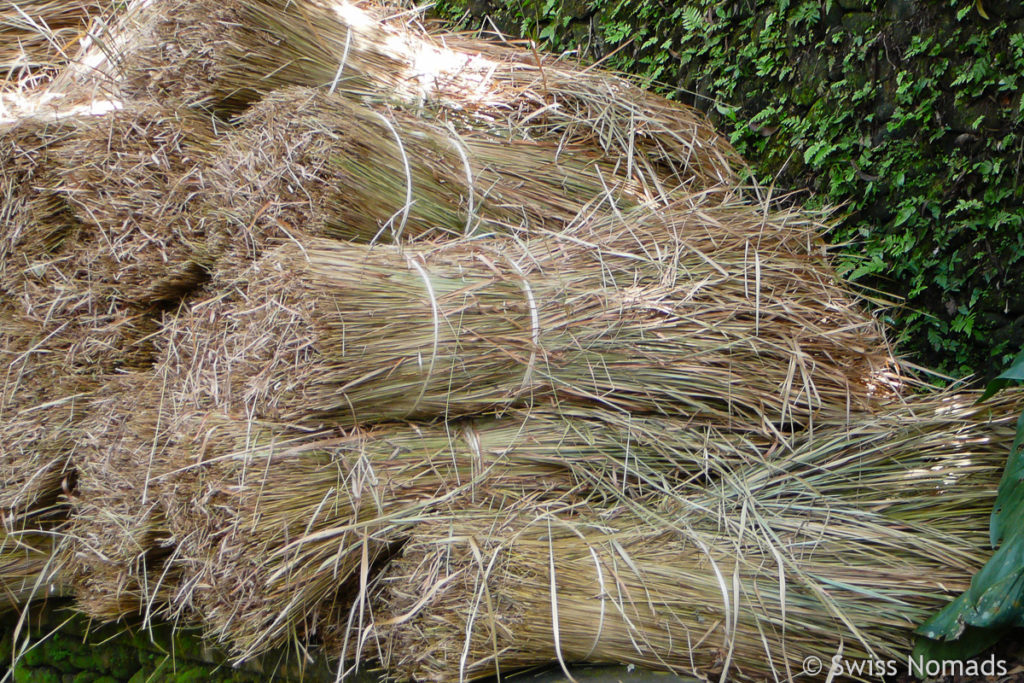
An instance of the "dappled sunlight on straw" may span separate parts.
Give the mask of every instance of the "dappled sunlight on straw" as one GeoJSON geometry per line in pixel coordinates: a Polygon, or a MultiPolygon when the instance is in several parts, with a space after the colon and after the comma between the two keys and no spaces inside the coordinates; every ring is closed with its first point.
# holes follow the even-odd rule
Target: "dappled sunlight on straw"
{"type": "MultiPolygon", "coordinates": [[[[701,115],[601,69],[538,53],[529,43],[492,43],[425,29],[410,4],[308,0],[136,0],[109,16],[77,16],[16,82],[0,94],[0,522],[0,610],[48,595],[71,595],[77,609],[98,620],[195,625],[239,662],[288,646],[305,659],[318,647],[340,659],[340,678],[375,660],[392,675],[438,680],[475,678],[553,661],[621,662],[710,679],[791,679],[805,656],[899,656],[915,626],[964,588],[986,557],[988,517],[1024,396],[1009,392],[979,405],[974,392],[928,389],[890,347],[883,321],[888,301],[838,278],[824,237],[837,215],[740,185],[744,162],[701,115]],[[82,50],[57,74],[78,38],[82,50]]],[[[31,0],[42,14],[61,8],[31,0]]]]}

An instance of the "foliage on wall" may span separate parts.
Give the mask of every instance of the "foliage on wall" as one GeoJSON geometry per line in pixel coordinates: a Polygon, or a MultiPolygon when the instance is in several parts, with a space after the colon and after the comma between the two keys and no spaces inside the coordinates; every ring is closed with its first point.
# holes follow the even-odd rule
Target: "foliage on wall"
{"type": "Polygon", "coordinates": [[[808,188],[810,204],[843,206],[845,218],[830,239],[844,246],[838,265],[848,278],[905,299],[904,307],[887,313],[901,343],[899,349],[924,366],[952,374],[995,374],[1018,349],[1024,336],[1024,66],[1024,5],[1014,0],[752,0],[669,2],[662,0],[441,0],[435,8],[441,16],[470,28],[484,27],[531,38],[545,49],[570,52],[640,76],[670,96],[705,109],[731,137],[762,183],[795,189],[808,188]]]}

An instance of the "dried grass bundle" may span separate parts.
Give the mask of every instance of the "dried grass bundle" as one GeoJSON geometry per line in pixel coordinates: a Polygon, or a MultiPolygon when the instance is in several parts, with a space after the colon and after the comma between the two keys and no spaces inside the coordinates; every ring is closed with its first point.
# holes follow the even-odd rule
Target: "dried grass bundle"
{"type": "Polygon", "coordinates": [[[0,614],[11,609],[17,609],[32,599],[61,596],[66,590],[55,573],[52,557],[54,541],[51,535],[35,533],[12,532],[0,526],[0,614]]]}
{"type": "Polygon", "coordinates": [[[560,497],[578,487],[556,452],[557,443],[534,446],[530,425],[512,421],[498,425],[431,430],[394,426],[337,436],[278,436],[247,423],[227,421],[209,426],[202,436],[202,454],[193,455],[164,483],[177,489],[170,523],[179,545],[174,561],[184,573],[175,603],[183,614],[200,614],[210,634],[231,647],[241,660],[296,638],[303,642],[316,637],[316,624],[343,616],[366,580],[408,535],[419,517],[437,506],[464,500],[489,500],[500,506],[504,499],[560,497]]]}
{"type": "Polygon", "coordinates": [[[820,254],[797,253],[784,216],[768,219],[762,237],[749,235],[749,209],[681,206],[671,211],[636,214],[588,224],[573,232],[521,241],[499,238],[369,247],[297,236],[256,264],[229,290],[197,303],[172,322],[164,354],[184,399],[281,422],[356,424],[383,420],[468,415],[503,406],[544,400],[601,405],[624,411],[684,415],[704,424],[756,434],[769,441],[823,419],[873,411],[893,397],[892,364],[881,328],[834,275],[820,254]]]}
{"type": "Polygon", "coordinates": [[[169,600],[178,577],[165,563],[174,546],[165,515],[166,506],[152,480],[166,471],[167,452],[175,447],[176,428],[181,419],[164,403],[160,384],[146,372],[112,377],[93,398],[76,436],[77,447],[72,458],[78,484],[69,496],[69,520],[62,529],[63,540],[59,549],[61,571],[72,585],[78,607],[89,616],[106,621],[143,614],[148,618],[169,600]]]}
{"type": "Polygon", "coordinates": [[[596,510],[584,519],[509,519],[501,511],[475,516],[465,509],[448,523],[422,526],[382,581],[386,611],[375,616],[384,667],[398,676],[426,680],[474,678],[553,661],[627,662],[684,675],[716,678],[726,666],[732,679],[788,678],[812,652],[828,662],[844,640],[846,657],[867,656],[896,657],[902,654],[912,627],[969,583],[969,575],[984,561],[976,547],[869,516],[852,514],[843,506],[830,510],[823,501],[817,510],[753,521],[743,528],[739,507],[720,512],[735,519],[678,519],[679,531],[621,513],[603,516],[596,510]],[[941,555],[947,548],[960,556],[956,564],[941,555]]]}
{"type": "Polygon", "coordinates": [[[299,231],[361,241],[399,241],[400,237],[435,233],[455,235],[494,231],[560,229],[584,212],[608,214],[641,201],[637,188],[589,148],[524,141],[510,141],[479,133],[458,133],[398,111],[378,110],[321,91],[294,87],[269,95],[242,116],[238,130],[225,138],[212,179],[211,205],[226,207],[230,232],[250,236],[254,247],[263,246],[269,236],[286,237],[299,231]]]}
{"type": "Polygon", "coordinates": [[[205,171],[216,134],[210,118],[145,102],[133,102],[102,116],[78,116],[66,121],[67,133],[51,152],[56,168],[43,179],[43,194],[62,198],[81,227],[74,240],[66,240],[51,262],[61,278],[75,282],[75,289],[91,297],[141,304],[175,300],[204,280],[217,250],[209,241],[210,231],[199,201],[206,189],[205,171]]]}
{"type": "Polygon", "coordinates": [[[972,406],[975,395],[926,397],[874,424],[820,430],[767,467],[758,464],[736,468],[702,495],[664,495],[644,500],[622,496],[619,506],[539,511],[526,504],[512,510],[459,508],[422,522],[376,584],[379,610],[361,631],[339,629],[337,649],[377,651],[385,667],[397,675],[436,680],[479,677],[551,661],[627,662],[699,677],[727,675],[744,680],[792,676],[810,654],[827,662],[840,650],[847,659],[904,657],[915,626],[964,588],[986,558],[987,518],[1013,434],[1012,416],[1024,399],[1019,393],[991,406],[972,406]]]}
{"type": "Polygon", "coordinates": [[[366,3],[269,0],[200,1],[139,4],[105,40],[116,49],[94,48],[87,68],[68,78],[92,81],[102,72],[127,96],[153,96],[235,114],[268,92],[294,85],[320,87],[352,97],[403,103],[406,108],[436,112],[466,128],[487,128],[509,136],[598,145],[630,177],[635,177],[652,195],[665,196],[682,186],[692,190],[717,185],[734,185],[741,161],[729,144],[696,112],[646,91],[624,77],[539,55],[535,51],[510,49],[449,34],[431,35],[416,23],[390,3],[367,9],[366,3]]]}
{"type": "Polygon", "coordinates": [[[5,4],[0,10],[0,79],[0,90],[32,88],[51,77],[70,59],[75,43],[85,35],[92,16],[105,11],[101,3],[72,0],[18,0],[5,4]]]}

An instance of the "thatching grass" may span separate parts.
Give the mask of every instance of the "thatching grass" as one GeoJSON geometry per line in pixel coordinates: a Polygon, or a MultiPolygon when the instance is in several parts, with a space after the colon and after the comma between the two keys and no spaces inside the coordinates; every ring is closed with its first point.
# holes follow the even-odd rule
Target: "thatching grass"
{"type": "Polygon", "coordinates": [[[820,430],[777,460],[735,469],[702,495],[658,495],[645,501],[623,495],[618,506],[564,510],[461,508],[419,525],[398,558],[385,569],[377,587],[381,608],[361,631],[346,631],[345,649],[377,648],[386,668],[398,675],[437,680],[473,678],[554,660],[628,662],[688,675],[744,678],[788,677],[800,671],[803,658],[812,654],[827,662],[841,648],[847,658],[903,658],[915,627],[962,589],[985,559],[987,517],[1013,433],[1012,414],[1022,407],[1019,394],[990,407],[969,404],[975,396],[922,398],[875,424],[820,430]]]}
{"type": "Polygon", "coordinates": [[[157,485],[173,486],[177,492],[170,523],[179,544],[174,562],[184,570],[176,602],[179,608],[200,615],[211,636],[229,645],[240,659],[252,656],[296,638],[307,643],[321,620],[342,615],[369,571],[409,534],[419,516],[439,505],[472,498],[501,501],[508,497],[560,495],[576,486],[557,457],[540,458],[531,450],[529,427],[519,423],[449,432],[396,426],[338,436],[276,437],[245,422],[209,423],[202,437],[203,452],[185,461],[178,472],[157,485]]]}
{"type": "Polygon", "coordinates": [[[12,532],[0,525],[0,614],[10,610],[20,608],[30,600],[63,595],[66,589],[55,574],[55,564],[52,558],[54,539],[52,535],[36,533],[12,532]]]}
{"type": "Polygon", "coordinates": [[[36,86],[53,76],[74,54],[77,42],[84,37],[90,22],[90,17],[103,11],[100,3],[75,0],[17,0],[5,4],[0,10],[0,91],[11,89],[19,90],[36,86]]]}
{"type": "MultiPolygon", "coordinates": [[[[339,641],[371,623],[365,593],[374,575],[397,576],[384,563],[405,543],[402,557],[417,563],[432,532],[472,518],[472,509],[492,510],[475,537],[485,545],[487,523],[501,527],[501,511],[520,507],[525,515],[568,510],[581,529],[618,529],[617,515],[635,520],[615,540],[649,554],[682,552],[693,539],[671,540],[680,530],[697,529],[711,547],[747,506],[772,524],[743,541],[741,555],[757,586],[779,577],[763,563],[779,558],[765,544],[792,533],[779,556],[793,552],[784,569],[800,595],[804,544],[821,535],[836,534],[815,557],[823,564],[841,550],[855,569],[841,565],[814,580],[847,581],[847,572],[921,598],[907,598],[908,609],[886,622],[862,606],[849,637],[875,632],[867,647],[898,647],[913,621],[956,591],[984,557],[985,522],[1012,432],[1010,413],[1020,398],[981,409],[949,397],[921,400],[863,427],[821,426],[814,436],[766,450],[709,430],[702,434],[684,421],[582,412],[578,415],[537,411],[434,428],[387,425],[348,434],[292,436],[242,421],[207,420],[189,441],[196,450],[152,485],[174,487],[170,525],[179,544],[173,561],[183,569],[175,604],[180,616],[200,615],[209,633],[244,659],[286,642],[339,641]],[[937,583],[919,584],[918,570],[935,567],[937,583]],[[900,587],[905,552],[913,568],[900,587]],[[932,504],[940,514],[931,521],[921,512],[932,504]]],[[[702,603],[669,587],[687,577],[676,572],[663,584],[648,585],[652,600],[707,605],[707,586],[718,586],[712,569],[684,564],[682,571],[701,577],[702,603]]],[[[523,649],[503,665],[520,666],[551,659],[550,630],[528,631],[536,620],[524,617],[528,633],[508,635],[523,649]]],[[[641,629],[633,638],[654,638],[649,650],[636,654],[614,639],[594,661],[631,661],[664,668],[665,642],[641,629]]],[[[823,601],[792,611],[824,634],[850,605],[823,601]]],[[[408,580],[426,582],[402,588],[418,602],[432,584],[421,573],[408,580]]],[[[467,609],[477,597],[452,588],[451,602],[467,609]]],[[[422,619],[444,621],[447,608],[429,604],[422,619]]],[[[425,643],[404,643],[395,653],[430,652],[425,643]]],[[[456,636],[441,634],[438,646],[449,658],[456,636]]],[[[570,545],[564,557],[591,557],[589,548],[570,545]]],[[[739,632],[763,649],[752,621],[739,632]]],[[[521,570],[534,577],[536,559],[525,559],[521,570]]],[[[821,632],[812,632],[802,646],[820,642],[821,632]]],[[[538,594],[523,604],[543,604],[543,590],[538,594]]],[[[644,576],[638,576],[630,594],[636,596],[644,576]]],[[[393,606],[385,620],[408,609],[393,606]]],[[[430,673],[450,680],[452,669],[430,673]]],[[[806,600],[822,598],[811,585],[806,600]]],[[[404,667],[389,653],[386,664],[404,667]]],[[[398,572],[412,571],[403,559],[398,572]]]]}
{"type": "Polygon", "coordinates": [[[0,235],[0,275],[3,281],[2,288],[9,291],[13,289],[12,281],[18,278],[21,270],[58,249],[63,240],[79,226],[62,198],[42,189],[43,178],[55,168],[55,152],[59,144],[72,132],[66,116],[58,116],[53,120],[42,118],[25,118],[14,123],[0,125],[0,223],[4,227],[0,235]]]}
{"type": "Polygon", "coordinates": [[[741,161],[728,143],[696,112],[646,91],[621,76],[540,55],[529,49],[511,49],[452,35],[431,35],[410,19],[387,19],[394,6],[372,11],[348,2],[261,0],[174,2],[134,8],[83,61],[90,66],[77,72],[78,80],[95,81],[97,73],[104,74],[127,96],[152,96],[236,114],[268,92],[294,85],[319,87],[355,98],[399,103],[406,108],[431,111],[466,128],[487,128],[509,136],[592,144],[603,150],[627,177],[636,178],[650,195],[666,196],[683,186],[691,189],[734,184],[741,161]]]}
{"type": "Polygon", "coordinates": [[[504,140],[480,133],[461,134],[398,111],[375,109],[320,91],[293,87],[270,95],[246,112],[237,131],[226,137],[213,176],[211,204],[227,208],[227,228],[233,234],[251,235],[252,248],[264,245],[268,236],[286,237],[297,230],[358,241],[397,241],[426,233],[453,235],[516,230],[559,230],[584,212],[608,214],[642,201],[638,189],[590,149],[536,142],[504,140]]]}
{"type": "Polygon", "coordinates": [[[198,151],[189,146],[202,138],[200,120],[141,105],[98,117],[65,112],[23,121],[3,129],[2,189],[4,229],[0,235],[0,357],[4,371],[0,395],[0,505],[8,514],[21,515],[48,504],[75,485],[67,460],[80,441],[77,431],[96,390],[114,373],[148,368],[154,358],[153,335],[159,330],[158,313],[150,305],[182,294],[206,274],[196,263],[194,244],[203,238],[202,227],[182,229],[178,213],[200,188],[193,169],[198,151]]]}
{"type": "Polygon", "coordinates": [[[696,421],[776,439],[778,434],[813,426],[815,420],[874,411],[892,397],[893,363],[880,326],[833,274],[820,252],[808,251],[807,216],[779,214],[753,217],[762,234],[751,236],[749,207],[697,204],[590,221],[570,232],[520,240],[502,237],[369,247],[304,237],[298,234],[242,275],[171,321],[165,354],[185,399],[264,419],[312,425],[468,415],[507,405],[543,401],[601,405],[624,411],[689,416],[696,421]]]}
{"type": "Polygon", "coordinates": [[[74,115],[60,114],[23,121],[0,131],[6,144],[0,146],[0,191],[4,199],[0,215],[4,225],[0,238],[0,351],[4,373],[0,396],[0,458],[3,487],[0,503],[5,509],[26,511],[57,496],[68,477],[67,457],[74,443],[74,430],[89,396],[99,385],[101,377],[120,370],[147,366],[154,356],[150,336],[158,327],[147,312],[126,309],[102,285],[96,257],[107,245],[94,242],[100,235],[77,218],[57,189],[47,184],[65,158],[79,122],[74,115]]]}
{"type": "Polygon", "coordinates": [[[801,660],[813,652],[828,662],[844,639],[848,658],[868,655],[858,636],[869,642],[874,656],[897,657],[905,653],[910,630],[933,610],[968,585],[970,575],[984,560],[976,547],[869,516],[853,514],[845,507],[831,509],[823,502],[818,510],[754,521],[742,529],[739,507],[719,511],[723,519],[662,511],[683,528],[674,532],[624,513],[603,515],[596,509],[583,518],[507,518],[507,512],[493,511],[478,518],[464,509],[451,522],[421,527],[398,562],[389,565],[388,610],[377,616],[387,670],[424,681],[475,678],[552,661],[627,662],[684,675],[715,677],[728,665],[731,677],[752,680],[800,671],[801,660]],[[973,559],[956,566],[940,555],[944,549],[973,559]]]}
{"type": "MultiPolygon", "coordinates": [[[[106,621],[137,614],[196,622],[242,660],[290,642],[301,649],[325,643],[342,657],[376,655],[394,673],[449,681],[557,659],[626,662],[695,675],[791,676],[806,655],[898,656],[911,628],[960,590],[984,560],[986,518],[1022,399],[1016,394],[980,407],[949,392],[907,398],[882,328],[834,273],[819,238],[825,217],[738,199],[735,153],[700,116],[611,74],[511,47],[429,32],[393,8],[309,0],[136,1],[88,40],[81,60],[25,106],[36,115],[0,129],[0,356],[6,369],[0,397],[0,609],[41,593],[60,570],[83,612],[106,621]]],[[[23,45],[36,62],[0,68],[42,74],[59,60],[23,45]]],[[[77,36],[45,30],[55,50],[77,36]]]]}
{"type": "Polygon", "coordinates": [[[178,414],[166,399],[157,378],[142,372],[112,377],[91,399],[86,417],[78,427],[72,460],[78,483],[68,497],[69,521],[60,529],[63,539],[59,549],[61,571],[74,589],[77,607],[92,618],[109,621],[142,615],[146,619],[163,613],[177,585],[178,574],[166,561],[174,550],[174,539],[167,522],[165,491],[151,482],[167,471],[172,453],[176,453],[186,418],[178,414]]]}
{"type": "Polygon", "coordinates": [[[62,481],[68,476],[67,457],[75,442],[74,431],[89,397],[109,374],[148,367],[154,358],[153,334],[158,330],[158,320],[149,304],[182,295],[205,274],[196,262],[204,227],[179,220],[179,210],[201,189],[193,171],[202,131],[201,119],[175,114],[146,105],[100,116],[65,115],[28,120],[4,129],[2,177],[4,231],[0,236],[0,271],[3,275],[0,344],[5,369],[0,400],[0,458],[4,487],[1,503],[6,508],[28,508],[59,493],[62,481]]]}
{"type": "Polygon", "coordinates": [[[172,611],[177,618],[200,617],[211,636],[228,645],[243,659],[294,639],[306,643],[333,619],[343,621],[364,583],[410,534],[415,534],[420,519],[436,510],[487,501],[498,507],[527,499],[534,504],[589,496],[603,487],[639,492],[665,487],[667,481],[699,491],[705,483],[709,450],[737,465],[759,456],[757,448],[734,436],[696,430],[681,420],[631,418],[609,413],[605,423],[586,410],[576,414],[534,411],[435,427],[388,424],[373,428],[303,435],[262,424],[209,415],[175,438],[175,446],[159,451],[157,465],[136,464],[130,471],[153,473],[147,485],[153,500],[160,500],[176,547],[168,562],[179,584],[172,611]]]}
{"type": "Polygon", "coordinates": [[[132,102],[103,116],[74,117],[66,122],[69,131],[52,152],[55,169],[43,179],[44,193],[62,198],[83,229],[62,252],[56,268],[80,283],[77,289],[90,295],[143,305],[175,300],[204,280],[214,257],[205,216],[197,209],[206,184],[204,173],[216,133],[212,121],[200,115],[172,110],[152,103],[132,102]]]}

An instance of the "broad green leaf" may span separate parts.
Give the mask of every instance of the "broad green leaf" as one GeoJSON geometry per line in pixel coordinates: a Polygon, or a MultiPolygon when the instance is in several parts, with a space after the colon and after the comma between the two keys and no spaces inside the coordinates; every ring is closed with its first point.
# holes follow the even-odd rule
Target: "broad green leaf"
{"type": "Polygon", "coordinates": [[[996,393],[1015,381],[1024,381],[1024,350],[1022,350],[1013,361],[1008,369],[989,382],[978,402],[986,400],[996,393]]]}
{"type": "Polygon", "coordinates": [[[919,627],[915,633],[934,640],[958,640],[967,626],[982,627],[1005,627],[1024,623],[1024,534],[1017,534],[1008,538],[981,570],[973,577],[968,590],[919,627]]]}
{"type": "Polygon", "coordinates": [[[1018,417],[1016,434],[1009,458],[997,491],[997,496],[990,519],[990,543],[995,547],[1004,541],[1008,531],[1019,536],[1024,534],[1024,412],[1018,417]]]}
{"type": "Polygon", "coordinates": [[[987,649],[1000,640],[1010,628],[988,628],[966,627],[960,637],[951,641],[919,637],[916,641],[911,657],[916,662],[926,663],[932,661],[965,661],[987,649]]]}
{"type": "Polygon", "coordinates": [[[965,613],[968,609],[969,601],[969,590],[963,593],[926,621],[916,629],[915,633],[929,640],[945,642],[957,641],[965,631],[966,626],[965,619],[965,613]]]}

